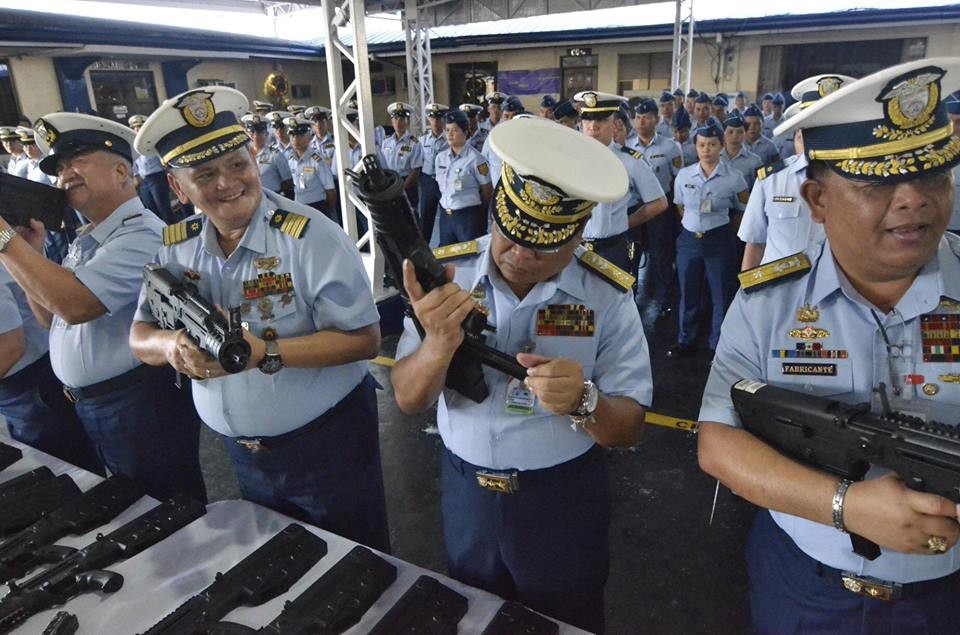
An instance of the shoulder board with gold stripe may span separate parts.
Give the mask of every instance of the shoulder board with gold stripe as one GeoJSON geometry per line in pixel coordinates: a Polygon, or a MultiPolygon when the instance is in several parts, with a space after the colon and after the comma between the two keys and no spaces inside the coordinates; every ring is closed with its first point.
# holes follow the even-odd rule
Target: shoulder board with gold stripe
{"type": "Polygon", "coordinates": [[[749,293],[765,287],[775,282],[782,282],[806,274],[811,268],[811,262],[805,253],[801,252],[765,264],[738,274],[739,281],[745,293],[749,293]]]}
{"type": "Polygon", "coordinates": [[[579,262],[592,272],[597,274],[604,280],[620,291],[625,292],[631,291],[636,280],[635,277],[605,259],[594,251],[587,249],[581,245],[577,249],[575,253],[579,262]]]}
{"type": "Polygon", "coordinates": [[[178,223],[165,226],[162,231],[164,246],[170,246],[179,243],[191,238],[198,236],[201,232],[203,225],[200,215],[195,215],[178,223]]]}
{"type": "Polygon", "coordinates": [[[297,239],[302,238],[308,226],[310,219],[306,216],[286,210],[276,210],[270,218],[270,226],[297,239]]]}
{"type": "Polygon", "coordinates": [[[621,146],[621,151],[631,156],[636,159],[643,159],[643,154],[637,150],[634,149],[627,146],[621,146]]]}
{"type": "Polygon", "coordinates": [[[433,249],[433,254],[436,259],[440,261],[458,258],[479,253],[479,246],[476,240],[469,241],[442,246],[433,249]]]}
{"type": "Polygon", "coordinates": [[[773,164],[767,165],[762,167],[757,170],[757,179],[761,180],[781,170],[785,167],[785,161],[780,161],[773,164]]]}
{"type": "Polygon", "coordinates": [[[322,156],[318,153],[316,153],[316,152],[312,154],[312,157],[314,161],[320,161],[322,160],[322,156]]]}

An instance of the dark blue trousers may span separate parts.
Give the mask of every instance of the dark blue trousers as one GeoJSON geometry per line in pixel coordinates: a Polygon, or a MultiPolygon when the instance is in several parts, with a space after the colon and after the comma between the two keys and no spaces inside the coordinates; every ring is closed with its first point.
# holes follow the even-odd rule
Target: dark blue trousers
{"type": "Polygon", "coordinates": [[[62,390],[62,385],[53,373],[48,355],[44,354],[41,358],[0,382],[0,412],[6,420],[8,431],[12,438],[91,472],[103,475],[104,469],[88,438],[72,404],[67,400],[62,390]]]}
{"type": "Polygon", "coordinates": [[[645,224],[646,232],[646,249],[649,259],[648,285],[652,286],[652,295],[657,304],[661,306],[669,302],[672,290],[677,287],[677,276],[674,270],[674,266],[676,258],[676,213],[672,204],[667,210],[656,216],[645,224]]]}
{"type": "Polygon", "coordinates": [[[368,374],[355,389],[320,417],[286,434],[256,439],[262,449],[251,449],[233,437],[221,436],[235,467],[242,498],[388,553],[390,547],[379,445],[377,406],[374,379],[368,374]]]}
{"type": "Polygon", "coordinates": [[[837,571],[822,564],[803,553],[783,530],[778,527],[767,510],[759,510],[747,543],[747,562],[750,581],[749,587],[752,617],[756,632],[761,635],[953,635],[960,631],[960,572],[934,581],[920,583],[919,596],[888,602],[853,593],[843,588],[837,571]]]}
{"type": "Polygon", "coordinates": [[[702,238],[683,228],[677,240],[677,267],[680,285],[680,306],[678,343],[685,346],[693,345],[698,333],[701,310],[701,297],[704,279],[708,282],[712,306],[712,326],[709,341],[710,348],[715,350],[720,334],[720,330],[727,308],[734,297],[738,288],[736,250],[736,238],[731,227],[727,224],[705,233],[702,238]]]}
{"type": "Polygon", "coordinates": [[[151,210],[167,224],[171,224],[178,221],[171,211],[169,183],[165,172],[159,172],[142,177],[138,194],[144,206],[151,210]]]}
{"type": "Polygon", "coordinates": [[[114,474],[121,474],[141,481],[151,496],[162,500],[182,492],[205,503],[206,493],[199,461],[199,442],[200,420],[195,410],[188,381],[181,390],[174,385],[175,375],[171,366],[153,367],[139,382],[93,398],[81,398],[76,404],[76,412],[102,463],[114,474]]]}
{"type": "Polygon", "coordinates": [[[485,206],[479,205],[455,210],[449,215],[443,207],[437,207],[437,214],[440,218],[439,223],[439,239],[438,246],[442,246],[471,240],[487,234],[487,216],[485,206]]]}
{"type": "Polygon", "coordinates": [[[437,214],[437,209],[441,196],[438,184],[433,176],[421,173],[419,179],[419,191],[418,214],[420,220],[421,232],[426,242],[429,244],[433,231],[437,214]]]}
{"type": "Polygon", "coordinates": [[[536,610],[589,631],[599,633],[604,629],[603,596],[609,569],[609,527],[610,505],[608,470],[604,451],[595,445],[590,451],[571,461],[547,469],[518,472],[519,490],[509,494],[498,493],[479,487],[475,472],[482,468],[469,464],[445,448],[441,461],[442,512],[449,574],[462,582],[520,602],[536,610]]]}

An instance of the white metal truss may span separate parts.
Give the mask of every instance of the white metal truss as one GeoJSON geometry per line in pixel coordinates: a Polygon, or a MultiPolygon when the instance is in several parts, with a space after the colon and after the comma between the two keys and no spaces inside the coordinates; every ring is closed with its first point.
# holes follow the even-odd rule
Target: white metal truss
{"type": "Polygon", "coordinates": [[[405,33],[407,73],[408,97],[414,115],[411,119],[411,131],[416,137],[427,128],[425,106],[434,101],[433,81],[429,29],[420,23],[417,0],[405,0],[403,19],[405,33]]]}
{"type": "Polygon", "coordinates": [[[333,0],[323,0],[325,43],[325,55],[332,113],[331,119],[336,149],[337,180],[340,188],[340,206],[342,225],[360,250],[371,283],[375,299],[379,301],[392,294],[385,291],[383,284],[384,264],[373,236],[373,226],[369,208],[355,195],[353,184],[345,175],[344,169],[353,166],[350,162],[349,137],[360,143],[363,156],[376,152],[368,50],[365,28],[363,0],[344,0],[338,3],[333,0]],[[359,117],[359,127],[348,121],[344,111],[355,101],[359,117]],[[359,210],[367,219],[367,231],[359,237],[355,210],[359,210]],[[343,71],[345,63],[353,67],[353,80],[345,85],[343,71]],[[352,38],[350,44],[344,44],[339,35],[339,28],[349,29],[352,38]]]}
{"type": "Polygon", "coordinates": [[[681,87],[685,93],[690,91],[691,84],[694,32],[693,0],[676,0],[676,10],[673,36],[671,84],[673,88],[681,87]]]}

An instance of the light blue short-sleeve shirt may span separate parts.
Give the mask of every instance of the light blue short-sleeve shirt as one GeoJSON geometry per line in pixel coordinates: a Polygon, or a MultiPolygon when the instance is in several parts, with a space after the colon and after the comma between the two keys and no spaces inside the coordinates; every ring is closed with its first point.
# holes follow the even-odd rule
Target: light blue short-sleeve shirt
{"type": "MultiPolygon", "coordinates": [[[[739,293],[728,310],[703,398],[699,419],[738,427],[742,425],[730,399],[730,387],[741,379],[757,379],[775,386],[850,403],[871,402],[875,413],[882,410],[873,388],[886,382],[892,409],[955,425],[960,407],[960,384],[938,381],[939,376],[960,373],[960,361],[924,361],[921,316],[956,312],[960,295],[960,239],[950,236],[942,240],[935,256],[922,270],[892,312],[885,315],[857,293],[834,260],[828,241],[807,251],[814,266],[805,277],[772,284],[751,294],[739,293]],[[807,324],[827,333],[814,343],[790,334],[807,324]],[[920,384],[906,384],[904,375],[920,376],[939,385],[934,395],[927,395],[920,384]],[[882,334],[871,314],[872,308],[895,347],[889,360],[882,334]],[[816,310],[817,320],[804,324],[798,321],[798,309],[808,306],[816,310]],[[891,362],[902,392],[897,397],[890,386],[891,362]]],[[[830,567],[885,580],[905,583],[945,576],[960,568],[960,546],[941,556],[913,555],[887,551],[873,562],[860,557],[851,550],[849,536],[829,526],[780,512],[770,512],[774,519],[805,553],[830,567]]],[[[883,472],[874,467],[867,478],[879,476],[883,472]]]]}
{"type": "Polygon", "coordinates": [[[4,267],[0,264],[0,333],[6,333],[17,328],[23,328],[25,343],[25,351],[18,361],[8,371],[4,377],[9,377],[38,359],[49,351],[49,332],[38,323],[30,307],[25,293],[13,279],[4,267]]]}
{"type": "Polygon", "coordinates": [[[585,227],[583,235],[584,239],[592,240],[613,237],[629,230],[628,209],[634,205],[648,203],[664,196],[664,190],[649,164],[642,158],[633,157],[632,150],[628,151],[615,142],[611,142],[609,148],[624,165],[628,176],[628,191],[622,199],[612,203],[598,203],[585,227]]]}
{"type": "MultiPolygon", "coordinates": [[[[480,254],[456,261],[455,283],[471,290],[497,331],[486,338],[490,346],[512,355],[525,350],[549,357],[568,357],[580,363],[586,378],[592,379],[605,395],[629,397],[645,407],[652,401],[652,382],[647,344],[631,293],[621,293],[573,259],[555,278],[539,283],[520,301],[500,275],[489,254],[490,235],[478,239],[480,254]],[[551,335],[550,316],[576,314],[582,325],[593,324],[591,336],[551,335]]],[[[440,395],[437,419],[443,442],[456,455],[473,464],[494,469],[540,469],[566,462],[586,452],[595,443],[583,429],[572,430],[569,417],[553,415],[535,403],[533,413],[517,414],[506,411],[506,399],[512,378],[484,367],[484,375],[491,393],[487,399],[478,404],[447,388],[440,395]]],[[[412,322],[408,317],[396,354],[397,360],[412,354],[422,342],[412,322]]]]}
{"type": "MultiPolygon", "coordinates": [[[[342,230],[318,211],[295,203],[266,190],[238,247],[226,258],[219,246],[215,227],[200,214],[183,222],[203,224],[199,235],[161,249],[156,261],[181,280],[188,271],[202,297],[225,308],[240,307],[242,318],[259,338],[268,326],[276,330],[279,339],[308,335],[327,329],[350,331],[378,323],[379,318],[369,283],[357,249],[342,230]],[[277,209],[292,211],[310,219],[305,234],[299,239],[269,225],[277,209]]],[[[285,368],[269,376],[256,368],[219,378],[193,381],[194,404],[203,421],[215,431],[228,436],[274,436],[294,430],[323,414],[355,388],[368,372],[366,360],[322,368],[285,368]]],[[[155,322],[142,291],[135,320],[155,322]]]]}
{"type": "Polygon", "coordinates": [[[730,223],[730,212],[743,211],[748,191],[747,185],[742,175],[727,164],[721,161],[716,166],[709,177],[705,175],[700,163],[680,169],[676,180],[674,190],[674,203],[684,207],[681,225],[690,232],[706,232],[730,223]]]}
{"type": "Polygon", "coordinates": [[[394,170],[402,177],[407,177],[412,170],[423,167],[423,158],[422,149],[419,142],[408,132],[399,138],[394,134],[384,139],[380,146],[379,152],[382,165],[387,169],[394,170]]]}
{"type": "Polygon", "coordinates": [[[78,236],[71,244],[61,266],[73,271],[78,280],[86,286],[107,309],[104,315],[82,324],[70,325],[58,316],[54,316],[49,334],[51,365],[58,378],[67,386],[84,387],[115,377],[140,365],[129,348],[129,332],[143,278],[143,266],[154,258],[162,243],[163,221],[143,206],[139,198],[135,197],[124,203],[97,226],[88,225],[78,231],[78,236]]]}
{"type": "Polygon", "coordinates": [[[670,191],[677,173],[683,166],[683,160],[682,151],[679,144],[670,137],[656,133],[649,144],[644,144],[638,136],[635,143],[632,147],[641,153],[652,169],[664,193],[670,191]]]}
{"type": "Polygon", "coordinates": [[[763,164],[761,158],[742,146],[736,156],[730,157],[726,149],[721,151],[721,162],[722,160],[742,174],[750,189],[756,180],[757,171],[763,164]]]}
{"type": "Polygon", "coordinates": [[[434,136],[432,131],[428,131],[420,136],[419,141],[422,151],[422,173],[432,176],[436,175],[435,168],[435,160],[437,155],[445,150],[449,147],[445,134],[442,131],[438,136],[434,136]]]}
{"type": "Polygon", "coordinates": [[[277,144],[270,144],[263,147],[256,155],[256,160],[259,170],[262,187],[278,193],[284,180],[292,179],[289,163],[277,144]]]}
{"type": "Polygon", "coordinates": [[[297,156],[296,152],[291,152],[288,158],[288,166],[292,176],[296,202],[306,205],[320,201],[325,201],[327,190],[335,190],[333,175],[330,168],[322,156],[312,148],[308,148],[302,156],[297,156]]]}
{"type": "Polygon", "coordinates": [[[153,174],[163,172],[163,166],[159,156],[152,155],[138,155],[134,162],[134,173],[141,178],[153,174]]]}
{"type": "Polygon", "coordinates": [[[745,139],[743,143],[744,147],[751,152],[759,156],[765,165],[774,164],[780,160],[780,154],[778,149],[774,143],[767,137],[762,135],[752,144],[745,139]]]}
{"type": "Polygon", "coordinates": [[[436,156],[436,178],[441,194],[440,205],[445,208],[455,210],[480,205],[482,201],[480,187],[491,183],[490,165],[482,155],[469,145],[463,145],[459,154],[455,154],[452,148],[448,148],[436,156]]]}

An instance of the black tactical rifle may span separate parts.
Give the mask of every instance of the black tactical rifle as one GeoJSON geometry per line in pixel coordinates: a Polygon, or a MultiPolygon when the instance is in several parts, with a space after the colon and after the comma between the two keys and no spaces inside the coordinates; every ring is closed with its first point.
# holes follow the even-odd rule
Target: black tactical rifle
{"type": "MultiPolygon", "coordinates": [[[[382,169],[376,155],[367,155],[362,160],[363,173],[347,172],[356,183],[358,196],[366,203],[371,213],[377,243],[383,254],[387,271],[397,285],[405,301],[409,303],[403,284],[402,263],[407,258],[413,264],[418,282],[426,292],[449,282],[445,268],[435,257],[419,231],[411,208],[403,190],[403,179],[394,171],[382,169]]],[[[481,369],[484,365],[521,380],[527,377],[527,369],[518,363],[515,358],[486,345],[484,333],[494,331],[481,311],[475,309],[467,316],[462,324],[465,334],[463,342],[450,363],[446,378],[446,386],[480,404],[490,394],[481,369]]],[[[408,306],[408,313],[413,319],[422,338],[424,331],[408,306]]]]}
{"type": "Polygon", "coordinates": [[[481,635],[512,635],[516,634],[531,635],[557,635],[559,631],[559,624],[546,618],[516,602],[508,601],[502,605],[493,619],[483,631],[481,635]]]}
{"type": "MultiPolygon", "coordinates": [[[[872,464],[896,472],[907,487],[919,491],[937,494],[960,504],[960,428],[937,422],[925,422],[919,418],[893,411],[882,414],[873,413],[868,403],[853,405],[773,386],[754,380],[741,380],[731,387],[732,401],[745,428],[753,434],[797,461],[853,481],[862,480],[872,464]]],[[[871,561],[880,555],[879,546],[863,537],[851,534],[852,550],[871,561]]]]}
{"type": "Polygon", "coordinates": [[[67,207],[65,191],[55,187],[5,173],[0,173],[0,215],[12,226],[30,227],[30,219],[40,220],[47,230],[54,231],[60,230],[64,221],[64,212],[67,207]]]}
{"type": "Polygon", "coordinates": [[[326,542],[299,524],[291,524],[226,572],[217,574],[214,582],[200,593],[187,601],[146,632],[146,635],[189,635],[205,632],[205,625],[221,619],[229,612],[241,606],[258,606],[284,593],[327,553],[326,542]]]}
{"type": "Polygon", "coordinates": [[[94,591],[112,593],[122,588],[123,578],[120,574],[102,569],[136,555],[164,539],[203,515],[206,509],[202,503],[182,495],[178,495],[150,510],[107,535],[99,535],[95,541],[22,583],[9,583],[10,591],[0,602],[0,633],[10,632],[38,612],[64,604],[77,595],[94,591]]]}
{"type": "Polygon", "coordinates": [[[230,308],[226,317],[210,302],[201,296],[193,283],[179,280],[166,269],[155,263],[149,263],[144,266],[144,277],[148,301],[152,314],[161,329],[172,330],[183,328],[196,344],[219,362],[227,373],[238,373],[246,368],[251,352],[250,344],[244,339],[239,307],[230,308]]]}
{"type": "Polygon", "coordinates": [[[466,598],[431,577],[423,575],[419,577],[415,582],[387,612],[368,634],[371,635],[410,635],[426,633],[433,635],[456,635],[458,623],[467,612],[468,602],[466,598]]]}
{"type": "Polygon", "coordinates": [[[120,475],[115,475],[101,482],[77,498],[66,503],[0,544],[0,583],[22,577],[41,564],[55,562],[73,553],[71,548],[53,546],[55,542],[68,535],[82,535],[108,522],[145,494],[143,486],[137,482],[120,475]]]}
{"type": "Polygon", "coordinates": [[[22,451],[16,447],[0,442],[0,471],[4,470],[22,458],[22,451]]]}
{"type": "Polygon", "coordinates": [[[0,483],[0,504],[19,496],[21,492],[32,487],[41,482],[54,479],[54,476],[51,470],[45,466],[41,466],[18,476],[0,483]]]}
{"type": "Polygon", "coordinates": [[[81,496],[81,491],[68,475],[60,475],[55,477],[39,481],[32,486],[7,497],[0,504],[0,536],[6,536],[23,530],[49,513],[69,502],[81,496]]]}

